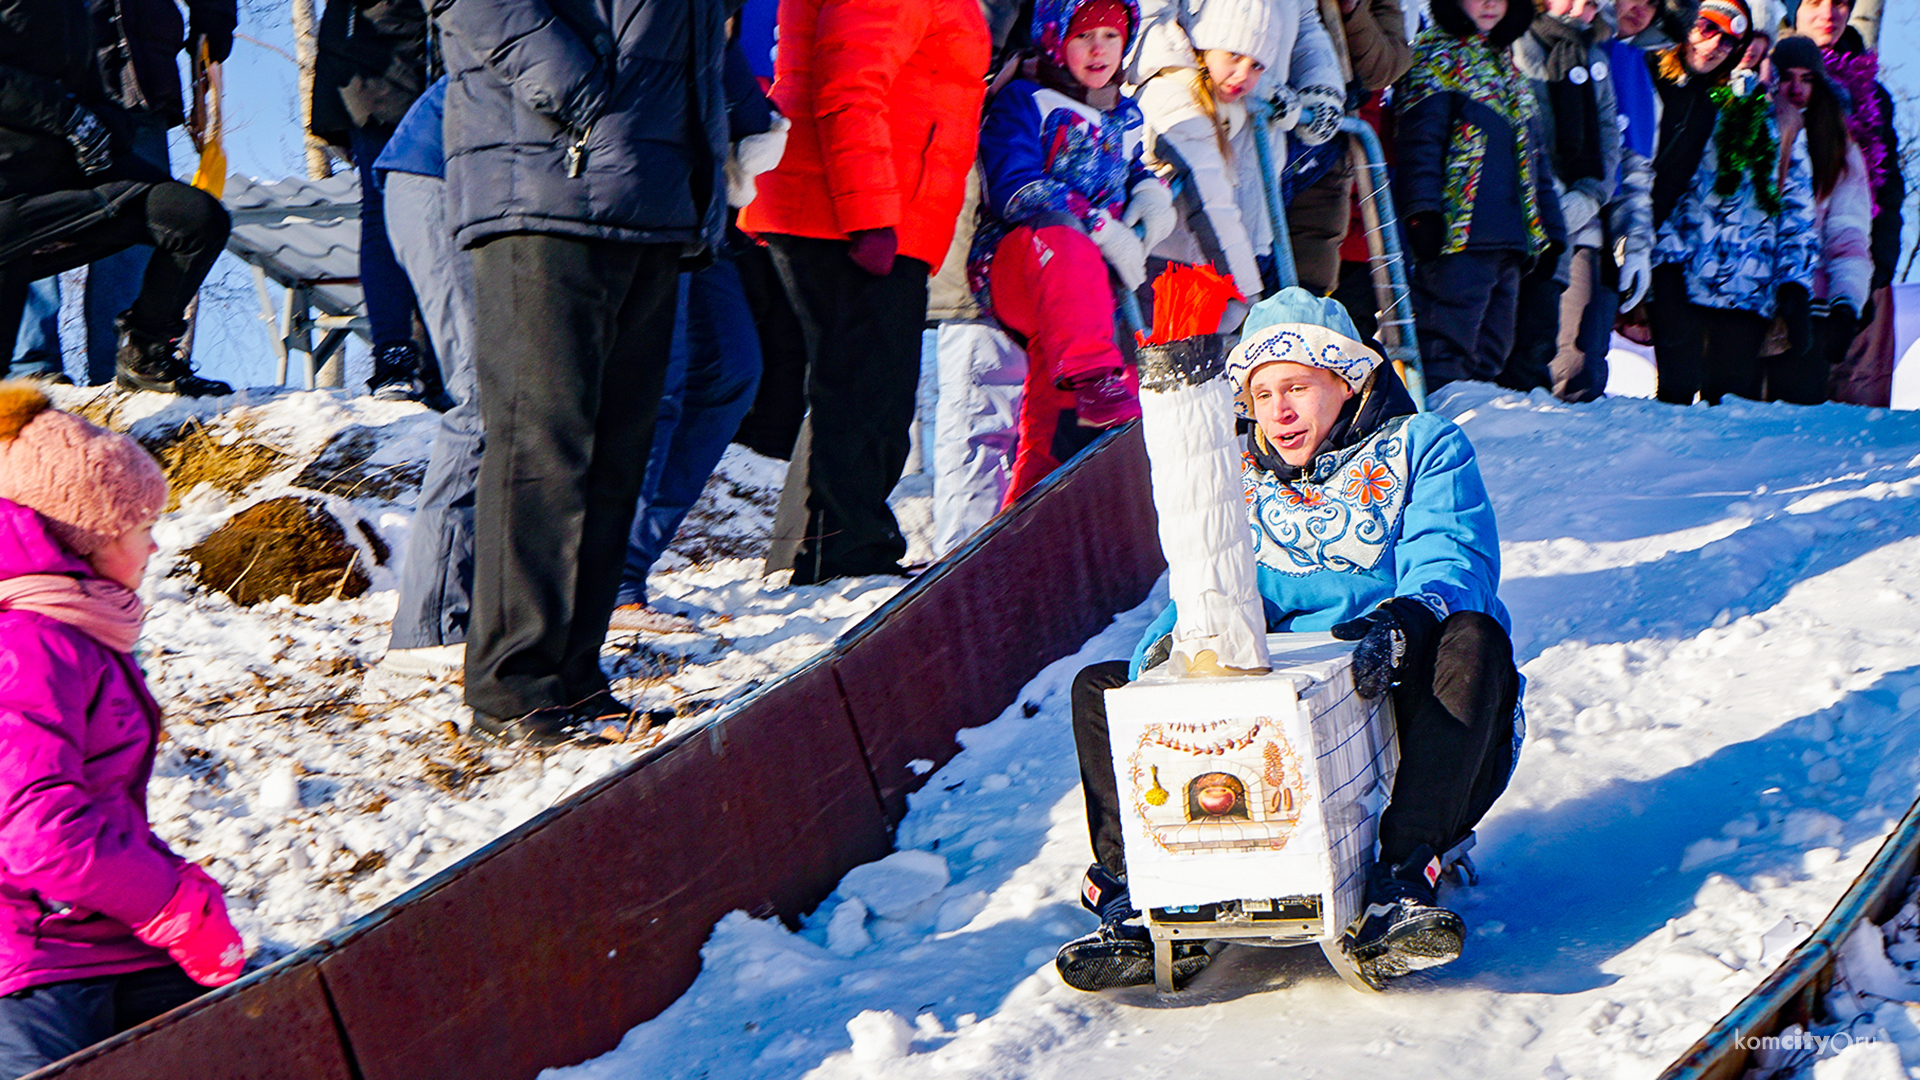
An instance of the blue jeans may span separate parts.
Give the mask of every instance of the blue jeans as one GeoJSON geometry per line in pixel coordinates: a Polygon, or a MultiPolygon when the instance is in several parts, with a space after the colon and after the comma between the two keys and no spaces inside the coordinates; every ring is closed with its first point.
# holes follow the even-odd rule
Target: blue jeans
{"type": "MultiPolygon", "coordinates": [[[[115,318],[131,309],[143,285],[145,271],[155,249],[148,245],[134,245],[89,265],[83,307],[87,336],[87,384],[95,386],[108,385],[114,381],[118,342],[115,318]]],[[[143,161],[171,172],[167,128],[144,112],[130,113],[133,120],[130,140],[133,154],[143,161]]]]}
{"type": "Polygon", "coordinates": [[[441,365],[446,389],[456,406],[442,414],[416,507],[400,577],[399,604],[393,622],[389,648],[402,649],[458,644],[467,640],[474,566],[476,483],[484,445],[483,422],[475,391],[474,350],[474,287],[471,254],[454,246],[442,178],[395,172],[386,177],[384,198],[392,248],[416,285],[427,327],[441,365]]]}
{"type": "Polygon", "coordinates": [[[19,1077],[146,1021],[204,994],[207,990],[192,982],[177,965],[168,964],[131,973],[46,984],[0,997],[0,1077],[19,1077]]]}
{"type": "Polygon", "coordinates": [[[647,471],[630,534],[618,604],[646,603],[646,578],[700,494],[755,397],[762,366],[758,336],[737,269],[724,258],[698,273],[680,275],[678,300],[668,368],[647,471]]]}
{"type": "Polygon", "coordinates": [[[412,340],[415,293],[392,248],[387,229],[381,178],[372,166],[394,131],[393,127],[355,128],[350,131],[350,152],[360,176],[362,195],[360,226],[360,277],[374,347],[412,340]]]}
{"type": "Polygon", "coordinates": [[[47,277],[32,283],[28,291],[9,371],[12,376],[42,376],[64,373],[62,348],[59,336],[60,294],[58,277],[47,277]]]}

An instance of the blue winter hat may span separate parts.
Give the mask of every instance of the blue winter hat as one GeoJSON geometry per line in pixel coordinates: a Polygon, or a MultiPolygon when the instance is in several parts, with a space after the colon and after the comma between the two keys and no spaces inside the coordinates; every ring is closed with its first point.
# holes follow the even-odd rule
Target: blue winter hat
{"type": "Polygon", "coordinates": [[[1228,356],[1227,371],[1237,387],[1237,408],[1242,416],[1252,418],[1248,383],[1255,370],[1273,362],[1290,362],[1334,371],[1358,393],[1384,358],[1358,338],[1358,332],[1344,306],[1330,298],[1318,296],[1300,287],[1287,287],[1253,306],[1242,326],[1241,339],[1228,356]]]}

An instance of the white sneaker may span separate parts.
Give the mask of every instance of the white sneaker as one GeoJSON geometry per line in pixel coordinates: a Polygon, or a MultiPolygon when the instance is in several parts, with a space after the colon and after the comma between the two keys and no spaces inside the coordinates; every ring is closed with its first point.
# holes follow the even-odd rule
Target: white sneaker
{"type": "Polygon", "coordinates": [[[419,678],[460,679],[464,674],[465,643],[403,649],[390,649],[376,667],[383,674],[419,678]]]}

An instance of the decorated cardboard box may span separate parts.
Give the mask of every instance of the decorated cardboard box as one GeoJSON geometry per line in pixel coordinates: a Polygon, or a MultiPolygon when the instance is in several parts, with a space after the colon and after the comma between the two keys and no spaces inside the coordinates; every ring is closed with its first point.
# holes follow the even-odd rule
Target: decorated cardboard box
{"type": "Polygon", "coordinates": [[[1356,694],[1350,670],[1353,645],[1322,634],[1269,634],[1272,672],[1264,676],[1177,678],[1149,672],[1136,682],[1105,693],[1125,838],[1130,896],[1141,909],[1176,908],[1235,900],[1262,902],[1314,897],[1329,935],[1347,924],[1362,902],[1365,874],[1399,758],[1389,696],[1369,702],[1356,694]]]}

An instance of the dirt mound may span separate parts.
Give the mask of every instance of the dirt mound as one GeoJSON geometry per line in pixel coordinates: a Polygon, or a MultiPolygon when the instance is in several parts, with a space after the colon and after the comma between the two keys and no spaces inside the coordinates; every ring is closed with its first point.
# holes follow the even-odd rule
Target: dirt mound
{"type": "Polygon", "coordinates": [[[160,462],[169,479],[169,511],[177,509],[183,497],[204,482],[231,496],[239,496],[256,482],[285,465],[289,455],[249,438],[243,427],[223,436],[193,418],[174,430],[141,439],[143,444],[160,462]]]}
{"type": "Polygon", "coordinates": [[[388,435],[379,429],[356,425],[338,432],[320,453],[292,482],[293,486],[351,499],[371,496],[393,501],[419,489],[426,468],[424,460],[381,463],[373,460],[388,435]]]}
{"type": "Polygon", "coordinates": [[[196,581],[244,606],[289,595],[295,603],[310,603],[333,598],[355,598],[365,593],[371,582],[362,568],[366,556],[350,541],[340,521],[318,500],[288,496],[263,502],[236,515],[201,543],[187,550],[184,556],[197,563],[196,581]]]}

